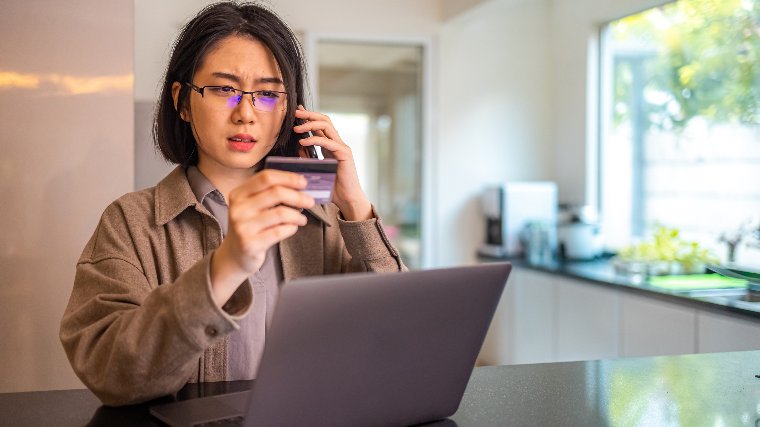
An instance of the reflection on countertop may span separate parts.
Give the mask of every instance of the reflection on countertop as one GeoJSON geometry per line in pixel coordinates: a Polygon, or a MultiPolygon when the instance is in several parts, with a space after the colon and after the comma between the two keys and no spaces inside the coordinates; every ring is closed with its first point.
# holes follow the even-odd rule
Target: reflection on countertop
{"type": "MultiPolygon", "coordinates": [[[[539,264],[530,264],[523,258],[510,258],[511,263],[518,267],[559,275],[565,277],[574,278],[600,285],[612,286],[622,290],[665,299],[674,302],[697,305],[701,308],[707,308],[737,314],[750,316],[760,320],[760,292],[752,291],[745,288],[725,289],[677,290],[670,290],[654,286],[646,279],[642,280],[616,273],[608,256],[603,256],[597,259],[589,261],[555,261],[539,264]]],[[[479,260],[483,262],[496,261],[505,259],[490,258],[481,256],[479,260]]]]}
{"type": "MultiPolygon", "coordinates": [[[[760,370],[758,366],[760,351],[703,354],[481,367],[474,368],[458,410],[450,418],[431,425],[472,426],[536,425],[545,426],[573,426],[672,425],[677,426],[714,425],[741,426],[760,425],[760,370]]],[[[82,389],[0,394],[0,413],[7,425],[106,426],[120,425],[141,426],[158,426],[160,422],[148,413],[150,406],[174,400],[172,396],[142,404],[115,408],[102,406],[90,391],[82,389]]],[[[176,395],[176,401],[250,389],[254,381],[188,384],[176,395]]],[[[364,394],[371,396],[372,384],[364,394]]]]}
{"type": "Polygon", "coordinates": [[[760,425],[760,390],[759,351],[619,359],[575,362],[483,367],[475,369],[458,412],[452,418],[459,426],[480,425],[603,426],[633,426],[760,425]]]}

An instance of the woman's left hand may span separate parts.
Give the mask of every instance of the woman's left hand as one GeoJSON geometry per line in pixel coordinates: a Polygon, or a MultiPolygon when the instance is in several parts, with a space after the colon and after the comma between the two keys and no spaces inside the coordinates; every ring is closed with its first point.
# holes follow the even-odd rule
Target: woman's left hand
{"type": "Polygon", "coordinates": [[[312,132],[313,136],[299,140],[302,146],[319,145],[322,149],[323,155],[327,158],[332,157],[338,161],[337,177],[333,194],[333,202],[337,205],[345,219],[351,221],[359,221],[369,219],[373,217],[371,205],[360,185],[351,148],[343,142],[328,116],[306,110],[303,106],[299,106],[295,113],[297,118],[305,120],[305,123],[294,127],[294,131],[298,133],[312,132]]]}

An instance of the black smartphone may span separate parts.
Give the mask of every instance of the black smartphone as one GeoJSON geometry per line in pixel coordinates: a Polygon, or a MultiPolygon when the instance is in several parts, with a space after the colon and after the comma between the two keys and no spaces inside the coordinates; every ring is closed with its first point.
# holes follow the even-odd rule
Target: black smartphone
{"type": "MultiPolygon", "coordinates": [[[[308,158],[319,159],[318,154],[315,146],[304,146],[304,149],[308,158]]],[[[298,134],[297,133],[299,142],[302,138],[307,138],[313,136],[312,132],[308,131],[307,132],[298,134]]],[[[296,125],[301,125],[306,122],[302,119],[296,119],[296,125]]]]}

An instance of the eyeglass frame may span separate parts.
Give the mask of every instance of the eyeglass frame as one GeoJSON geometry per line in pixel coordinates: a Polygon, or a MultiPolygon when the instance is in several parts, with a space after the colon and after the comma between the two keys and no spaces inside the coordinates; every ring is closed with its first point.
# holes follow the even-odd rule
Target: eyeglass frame
{"type": "Polygon", "coordinates": [[[287,92],[282,91],[270,90],[265,90],[245,91],[241,89],[235,88],[229,85],[208,85],[200,87],[193,84],[189,82],[183,82],[187,85],[193,90],[199,93],[202,98],[205,98],[204,93],[205,89],[210,88],[229,88],[233,90],[235,94],[240,93],[240,99],[233,108],[239,105],[245,95],[247,94],[251,95],[252,106],[258,111],[267,112],[273,112],[275,111],[274,107],[272,110],[262,110],[256,107],[256,93],[264,92],[268,92],[280,94],[284,95],[287,99],[287,92]]]}

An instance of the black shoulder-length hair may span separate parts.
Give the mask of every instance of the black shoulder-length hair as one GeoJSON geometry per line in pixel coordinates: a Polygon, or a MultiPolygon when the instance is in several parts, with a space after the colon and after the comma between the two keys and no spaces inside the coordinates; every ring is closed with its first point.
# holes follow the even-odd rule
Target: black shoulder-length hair
{"type": "Polygon", "coordinates": [[[269,154],[276,155],[297,156],[299,145],[292,129],[297,105],[304,105],[305,67],[300,43],[288,26],[273,12],[259,4],[249,3],[221,2],[206,6],[182,29],[176,41],[167,67],[155,116],[153,131],[154,144],[168,161],[185,167],[198,164],[198,155],[191,125],[180,117],[179,112],[188,106],[189,87],[183,83],[193,81],[193,76],[208,54],[221,40],[231,36],[246,36],[262,42],[272,53],[279,67],[287,94],[287,109],[277,140],[269,154]],[[173,82],[182,83],[175,109],[172,93],[173,82]]]}

